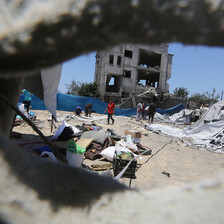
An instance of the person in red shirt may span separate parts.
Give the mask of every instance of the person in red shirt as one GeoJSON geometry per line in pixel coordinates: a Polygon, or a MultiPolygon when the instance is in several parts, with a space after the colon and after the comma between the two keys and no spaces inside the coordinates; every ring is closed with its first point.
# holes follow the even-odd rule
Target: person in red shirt
{"type": "Polygon", "coordinates": [[[145,119],[145,103],[142,103],[142,110],[141,119],[142,117],[144,121],[145,119]]]}
{"type": "Polygon", "coordinates": [[[113,125],[114,121],[114,120],[112,116],[115,112],[115,106],[112,99],[110,99],[110,102],[107,107],[105,111],[104,112],[105,114],[107,110],[108,112],[108,125],[111,118],[112,122],[113,125]]]}

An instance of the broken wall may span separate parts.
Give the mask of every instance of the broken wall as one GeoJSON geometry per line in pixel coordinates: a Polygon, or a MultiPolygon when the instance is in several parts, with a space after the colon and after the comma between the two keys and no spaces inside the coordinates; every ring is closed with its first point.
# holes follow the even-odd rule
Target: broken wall
{"type": "MultiPolygon", "coordinates": [[[[168,44],[157,45],[153,46],[137,44],[123,44],[125,45],[120,45],[108,50],[96,53],[99,55],[101,67],[98,61],[96,61],[96,66],[95,79],[100,86],[101,92],[103,96],[107,95],[115,97],[127,98],[135,94],[139,95],[142,91],[142,87],[147,86],[151,86],[167,91],[169,88],[167,81],[171,76],[172,55],[168,55],[171,63],[168,66],[167,61],[168,44]],[[113,85],[109,85],[112,76],[115,80],[113,85]]],[[[103,97],[104,102],[106,97],[103,97]]]]}

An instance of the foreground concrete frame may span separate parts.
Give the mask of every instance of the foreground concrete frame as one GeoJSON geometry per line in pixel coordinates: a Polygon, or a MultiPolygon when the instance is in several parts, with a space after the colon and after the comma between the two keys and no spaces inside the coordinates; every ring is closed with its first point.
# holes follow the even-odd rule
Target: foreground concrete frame
{"type": "MultiPolygon", "coordinates": [[[[224,1],[220,0],[197,1],[191,0],[176,1],[149,0],[79,0],[75,1],[65,0],[28,1],[24,0],[10,1],[2,0],[0,4],[0,77],[6,81],[0,80],[0,92],[9,97],[15,104],[18,92],[11,94],[12,89],[19,89],[24,75],[31,75],[37,69],[49,66],[84,53],[102,49],[127,42],[144,43],[150,44],[177,41],[187,44],[200,44],[212,46],[224,46],[224,1]],[[15,83],[14,76],[21,80],[15,83]],[[8,87],[3,91],[3,85],[8,87]]],[[[9,143],[1,132],[0,146],[0,222],[5,223],[96,223],[200,223],[222,223],[224,219],[223,207],[224,197],[224,174],[218,175],[213,179],[193,185],[182,187],[172,187],[150,191],[127,191],[125,187],[107,178],[103,178],[65,165],[55,165],[40,161],[39,159],[21,151],[9,143]]],[[[7,126],[12,120],[14,116],[0,106],[0,127],[5,134],[8,130],[7,126]]]]}
{"type": "Polygon", "coordinates": [[[1,13],[0,16],[0,71],[10,72],[27,71],[32,71],[37,68],[48,66],[82,54],[127,42],[152,44],[163,43],[167,43],[177,41],[187,44],[202,44],[212,46],[224,46],[223,31],[224,26],[223,15],[223,10],[224,4],[222,0],[201,0],[197,1],[193,0],[172,0],[168,1],[154,0],[150,1],[146,0],[68,0],[62,1],[58,0],[34,1],[23,0],[11,1],[2,0],[0,4],[1,13]]]}

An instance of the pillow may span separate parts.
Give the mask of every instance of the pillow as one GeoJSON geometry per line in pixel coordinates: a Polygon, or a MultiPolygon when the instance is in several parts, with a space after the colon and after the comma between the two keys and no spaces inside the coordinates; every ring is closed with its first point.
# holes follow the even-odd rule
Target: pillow
{"type": "Polygon", "coordinates": [[[112,147],[109,147],[103,150],[100,154],[108,160],[112,162],[113,162],[113,158],[115,153],[115,148],[116,150],[115,146],[110,146],[112,147]]]}
{"type": "Polygon", "coordinates": [[[93,141],[99,143],[103,145],[105,141],[108,137],[108,135],[102,132],[98,131],[88,131],[84,132],[81,136],[81,139],[85,138],[86,139],[93,139],[93,141]]]}
{"type": "Polygon", "coordinates": [[[113,159],[115,152],[116,149],[119,150],[120,150],[124,152],[129,152],[134,154],[134,157],[137,157],[137,155],[133,153],[133,152],[128,149],[124,147],[118,146],[117,144],[117,148],[116,146],[111,146],[103,150],[100,154],[108,160],[112,162],[113,162],[113,159]]]}

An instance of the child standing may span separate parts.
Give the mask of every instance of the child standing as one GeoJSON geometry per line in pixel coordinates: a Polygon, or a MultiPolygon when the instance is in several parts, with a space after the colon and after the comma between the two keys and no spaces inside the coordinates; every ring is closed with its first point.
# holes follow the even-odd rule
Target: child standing
{"type": "Polygon", "coordinates": [[[107,107],[105,111],[104,112],[105,114],[107,110],[108,112],[108,125],[111,118],[112,122],[113,125],[114,121],[114,120],[112,116],[115,112],[115,106],[112,99],[110,99],[110,102],[107,107]]]}

